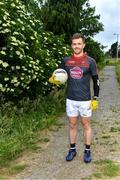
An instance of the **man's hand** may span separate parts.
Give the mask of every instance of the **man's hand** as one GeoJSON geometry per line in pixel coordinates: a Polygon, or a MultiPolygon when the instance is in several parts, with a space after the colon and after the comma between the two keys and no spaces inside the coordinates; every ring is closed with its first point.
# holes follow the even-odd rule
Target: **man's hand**
{"type": "Polygon", "coordinates": [[[53,84],[60,85],[62,83],[59,81],[54,79],[54,75],[53,75],[49,78],[49,82],[53,84]]]}
{"type": "Polygon", "coordinates": [[[97,110],[99,106],[99,104],[98,100],[93,100],[92,99],[91,104],[92,111],[97,110]]]}

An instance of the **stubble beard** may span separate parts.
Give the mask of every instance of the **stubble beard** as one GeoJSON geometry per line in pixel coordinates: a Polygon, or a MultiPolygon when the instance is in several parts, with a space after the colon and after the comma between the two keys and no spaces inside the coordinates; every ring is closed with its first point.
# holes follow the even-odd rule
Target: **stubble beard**
{"type": "Polygon", "coordinates": [[[78,56],[79,55],[83,54],[83,50],[79,49],[80,50],[76,52],[76,50],[74,50],[74,54],[78,56]]]}

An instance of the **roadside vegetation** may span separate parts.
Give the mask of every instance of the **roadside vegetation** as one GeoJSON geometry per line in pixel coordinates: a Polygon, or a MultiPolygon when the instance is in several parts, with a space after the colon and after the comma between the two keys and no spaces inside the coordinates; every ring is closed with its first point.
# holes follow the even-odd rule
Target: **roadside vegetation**
{"type": "Polygon", "coordinates": [[[99,160],[95,162],[96,167],[97,171],[92,175],[98,179],[106,179],[114,177],[114,179],[117,175],[118,177],[120,173],[120,168],[118,164],[113,161],[106,159],[102,160],[99,160]]]}
{"type": "Polygon", "coordinates": [[[47,128],[48,129],[53,125],[58,125],[58,121],[57,120],[60,115],[64,112],[64,108],[65,103],[64,96],[64,90],[60,90],[56,92],[55,91],[50,94],[50,95],[43,98],[44,97],[39,97],[35,100],[33,102],[29,100],[25,99],[19,102],[20,103],[16,106],[11,102],[6,103],[2,105],[2,103],[0,109],[1,113],[0,118],[0,167],[6,166],[10,160],[17,158],[15,157],[19,157],[20,153],[27,149],[36,149],[36,143],[40,141],[41,138],[43,138],[38,135],[38,130],[41,131],[47,128]]]}
{"type": "Polygon", "coordinates": [[[114,58],[110,57],[112,58],[105,58],[105,64],[107,65],[111,65],[116,66],[119,62],[120,59],[116,60],[118,59],[114,58]]]}
{"type": "Polygon", "coordinates": [[[116,65],[116,71],[117,79],[120,85],[120,58],[118,62],[116,65]]]}

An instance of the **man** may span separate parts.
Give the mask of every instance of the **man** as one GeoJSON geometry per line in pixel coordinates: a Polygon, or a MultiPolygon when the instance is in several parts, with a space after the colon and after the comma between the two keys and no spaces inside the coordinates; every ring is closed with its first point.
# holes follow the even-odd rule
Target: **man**
{"type": "MultiPolygon", "coordinates": [[[[96,110],[98,107],[99,86],[99,82],[96,64],[95,60],[84,53],[85,41],[84,36],[78,33],[75,33],[72,37],[71,42],[71,46],[73,51],[73,55],[71,57],[67,57],[63,60],[59,66],[59,68],[65,69],[66,70],[68,74],[67,89],[66,110],[69,121],[69,130],[70,144],[70,148],[68,153],[66,157],[66,161],[70,161],[77,155],[76,148],[77,126],[77,122],[79,117],[80,117],[83,130],[85,147],[84,156],[84,163],[88,163],[92,161],[90,148],[91,140],[91,130],[90,121],[92,113],[92,110],[96,110]],[[93,83],[94,97],[92,101],[91,102],[90,83],[90,79],[92,76],[93,83]]],[[[53,76],[48,81],[55,84],[59,84],[59,82],[55,80],[53,76]]]]}

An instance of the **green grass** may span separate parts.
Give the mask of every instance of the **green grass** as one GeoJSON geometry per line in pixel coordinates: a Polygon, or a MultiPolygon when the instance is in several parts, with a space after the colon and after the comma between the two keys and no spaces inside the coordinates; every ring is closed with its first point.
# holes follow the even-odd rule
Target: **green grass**
{"type": "Polygon", "coordinates": [[[53,125],[57,126],[57,127],[61,126],[57,121],[58,117],[65,111],[65,98],[64,93],[66,93],[62,90],[57,91],[59,92],[54,92],[54,93],[46,97],[40,97],[32,102],[28,100],[25,100],[21,102],[19,102],[18,106],[17,106],[10,102],[5,103],[0,105],[0,168],[5,167],[7,167],[10,161],[15,159],[15,158],[19,157],[24,150],[29,149],[33,150],[37,149],[36,143],[41,141],[41,140],[47,143],[50,140],[44,137],[39,137],[39,133],[37,132],[44,130],[44,129],[48,129],[53,125]]]}
{"type": "Polygon", "coordinates": [[[120,127],[111,127],[110,130],[110,132],[119,132],[120,131],[120,127]]]}
{"type": "Polygon", "coordinates": [[[17,174],[26,168],[28,166],[25,164],[16,164],[12,165],[14,164],[10,164],[6,167],[8,168],[2,168],[0,171],[0,180],[4,179],[5,180],[10,178],[7,178],[13,175],[17,174]]]}
{"type": "Polygon", "coordinates": [[[114,66],[112,65],[116,66],[116,64],[120,61],[120,57],[118,60],[115,58],[107,58],[105,59],[106,65],[111,65],[114,66]]]}
{"type": "Polygon", "coordinates": [[[13,173],[13,175],[18,173],[25,169],[26,167],[26,165],[24,164],[22,165],[18,164],[20,165],[15,165],[10,167],[8,171],[8,176],[9,174],[12,175],[13,173]]]}
{"type": "Polygon", "coordinates": [[[111,136],[109,135],[103,135],[102,138],[105,139],[110,139],[111,136]]]}
{"type": "Polygon", "coordinates": [[[104,159],[106,160],[99,160],[95,162],[97,171],[93,174],[94,176],[98,178],[111,177],[115,177],[119,175],[120,175],[120,169],[119,165],[115,164],[112,160],[104,159]]]}
{"type": "Polygon", "coordinates": [[[120,85],[120,60],[119,62],[116,66],[116,73],[117,79],[120,85]]]}
{"type": "Polygon", "coordinates": [[[84,177],[80,180],[92,180],[92,177],[90,176],[86,177],[84,177]]]}

